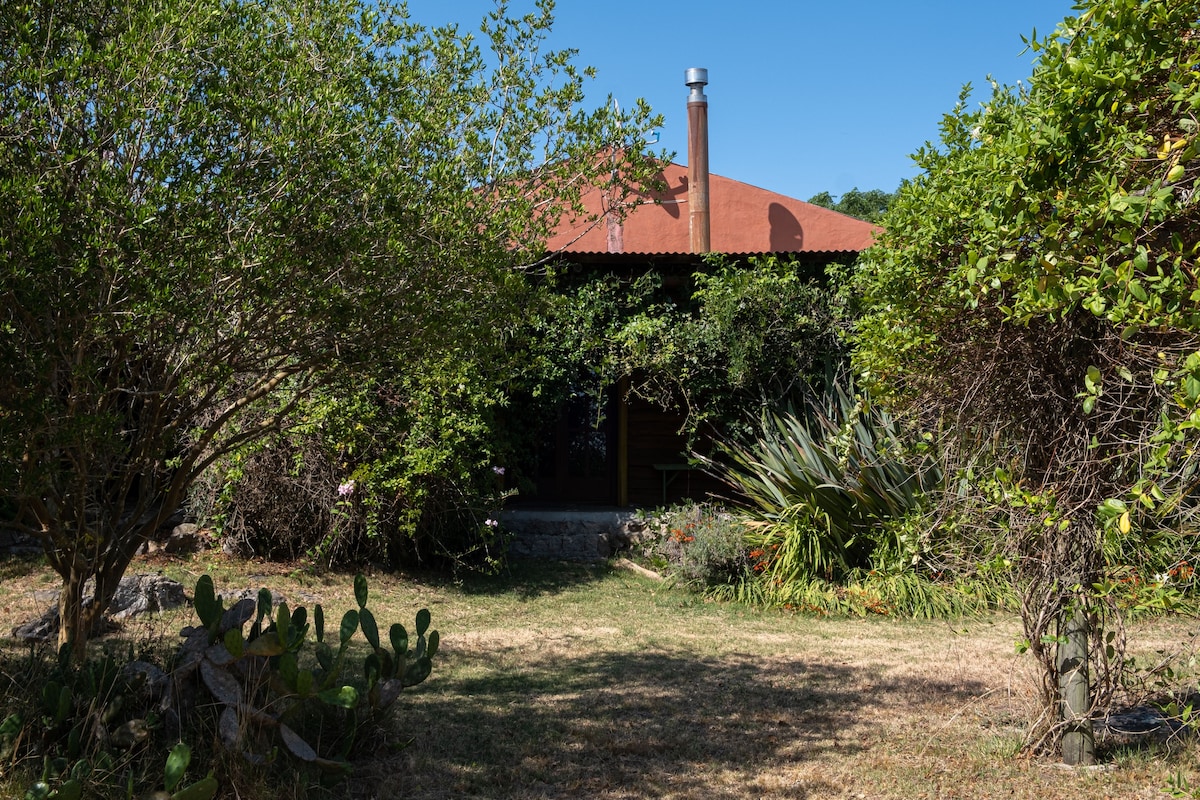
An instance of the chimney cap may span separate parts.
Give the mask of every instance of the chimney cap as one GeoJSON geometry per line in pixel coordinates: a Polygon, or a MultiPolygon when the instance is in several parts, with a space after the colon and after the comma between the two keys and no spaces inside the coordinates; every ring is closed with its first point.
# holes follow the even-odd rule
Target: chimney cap
{"type": "Polygon", "coordinates": [[[685,84],[695,90],[708,84],[708,70],[705,68],[689,68],[685,70],[685,84]]]}

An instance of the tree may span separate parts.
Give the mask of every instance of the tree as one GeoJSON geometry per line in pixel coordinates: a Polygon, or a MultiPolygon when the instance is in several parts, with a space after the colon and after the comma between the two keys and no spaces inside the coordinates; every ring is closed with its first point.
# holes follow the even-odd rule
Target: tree
{"type": "Polygon", "coordinates": [[[940,146],[927,145],[914,156],[923,174],[901,189],[883,223],[888,230],[866,259],[857,284],[867,312],[859,327],[855,363],[872,384],[929,425],[945,430],[985,483],[992,526],[997,526],[1020,589],[1027,644],[1042,663],[1047,723],[1038,731],[1045,741],[1058,732],[1068,762],[1093,759],[1089,714],[1104,703],[1110,686],[1099,680],[1115,664],[1091,619],[1101,613],[1113,576],[1113,554],[1148,548],[1153,540],[1188,547],[1181,530],[1195,503],[1190,490],[1200,409],[1200,286],[1197,279],[1200,227],[1197,113],[1200,108],[1200,4],[1190,0],[1088,0],[1048,38],[1029,42],[1040,58],[1028,88],[994,87],[990,100],[973,111],[966,106],[969,87],[942,123],[940,146]]]}
{"type": "Polygon", "coordinates": [[[190,484],[215,459],[279,428],[291,408],[345,370],[366,370],[380,356],[396,360],[469,346],[472,331],[488,326],[489,300],[517,269],[539,258],[541,237],[586,186],[628,153],[616,173],[636,181],[649,111],[640,105],[630,117],[581,110],[583,77],[567,52],[543,52],[554,4],[544,0],[529,15],[510,19],[503,3],[481,26],[488,53],[454,27],[429,31],[408,22],[402,7],[351,0],[197,0],[111,4],[64,0],[55,3],[15,2],[0,7],[0,365],[0,484],[16,505],[15,523],[36,535],[63,581],[60,640],[80,652],[139,544],[176,511],[190,484]]]}
{"type": "Polygon", "coordinates": [[[808,199],[808,203],[816,205],[866,221],[876,223],[880,222],[896,194],[876,189],[861,191],[855,187],[840,196],[836,201],[828,191],[821,192],[808,199]]]}

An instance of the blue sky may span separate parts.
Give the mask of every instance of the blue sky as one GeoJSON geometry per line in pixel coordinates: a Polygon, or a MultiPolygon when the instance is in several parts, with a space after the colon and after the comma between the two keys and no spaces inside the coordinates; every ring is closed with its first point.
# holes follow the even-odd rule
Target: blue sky
{"type": "MultiPolygon", "coordinates": [[[[686,163],[686,67],[703,67],[709,70],[710,168],[716,173],[801,199],[827,190],[836,196],[852,188],[892,190],[916,173],[909,156],[925,141],[936,141],[940,117],[953,107],[963,83],[974,85],[973,104],[988,99],[987,75],[1011,85],[1030,76],[1035,55],[1024,46],[1020,36],[1048,35],[1064,17],[1073,15],[1073,0],[1007,0],[998,4],[972,0],[845,0],[836,3],[811,0],[558,0],[551,47],[579,49],[578,64],[595,66],[599,75],[587,88],[591,104],[600,105],[610,93],[625,108],[642,96],[665,118],[659,145],[686,163]]],[[[494,4],[491,0],[408,0],[413,19],[429,25],[456,22],[472,32],[494,4]]],[[[529,11],[533,0],[511,0],[510,13],[529,11]]]]}

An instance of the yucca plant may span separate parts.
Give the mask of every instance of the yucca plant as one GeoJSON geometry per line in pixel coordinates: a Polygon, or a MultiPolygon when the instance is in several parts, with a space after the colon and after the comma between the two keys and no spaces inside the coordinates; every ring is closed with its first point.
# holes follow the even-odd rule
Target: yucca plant
{"type": "MultiPolygon", "coordinates": [[[[755,520],[751,554],[759,560],[755,568],[774,584],[814,576],[833,578],[870,564],[881,522],[916,511],[925,493],[941,483],[941,472],[928,456],[915,464],[911,448],[904,447],[897,423],[887,412],[871,404],[866,396],[856,396],[850,383],[843,380],[800,414],[793,409],[763,415],[758,436],[748,444],[725,442],[719,449],[719,458],[707,460],[711,470],[738,490],[755,520]]],[[[883,549],[894,554],[905,552],[901,543],[896,542],[883,549]]]]}

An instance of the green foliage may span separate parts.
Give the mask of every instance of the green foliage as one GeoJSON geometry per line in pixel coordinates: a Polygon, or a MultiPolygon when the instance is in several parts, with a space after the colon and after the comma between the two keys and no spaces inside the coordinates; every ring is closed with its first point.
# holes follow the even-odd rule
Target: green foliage
{"type": "MultiPolygon", "coordinates": [[[[862,261],[855,285],[865,311],[858,328],[853,362],[875,392],[946,432],[949,457],[966,467],[980,450],[995,462],[993,488],[975,499],[1002,545],[1017,588],[1031,651],[1042,663],[1043,700],[1047,711],[1058,708],[1055,647],[1064,610],[1084,605],[1093,616],[1117,609],[1112,587],[1123,578],[1113,560],[1135,557],[1141,543],[1165,553],[1175,548],[1155,538],[1189,541],[1195,528],[1195,431],[1200,423],[1200,325],[1197,259],[1200,254],[1200,121],[1200,6],[1189,0],[1087,0],[1047,38],[1028,42],[1039,59],[1028,88],[997,86],[979,107],[968,107],[969,86],[942,123],[940,143],[922,148],[914,157],[923,174],[901,189],[883,221],[887,231],[862,261]]],[[[1112,696],[1101,641],[1092,642],[1096,703],[1112,696]]],[[[1135,607],[1151,601],[1140,589],[1129,598],[1135,607]]],[[[1174,551],[1171,561],[1191,562],[1190,554],[1174,551]]]]}
{"type": "Polygon", "coordinates": [[[696,273],[688,318],[669,332],[668,347],[656,347],[655,352],[673,354],[654,366],[671,377],[688,406],[696,409],[699,421],[713,423],[726,431],[740,418],[815,389],[819,391],[829,370],[844,358],[837,307],[823,275],[802,264],[765,257],[744,265],[716,262],[710,272],[696,273]]]}
{"type": "Polygon", "coordinates": [[[761,517],[712,506],[688,504],[647,513],[642,517],[649,536],[640,541],[636,554],[674,582],[717,600],[767,606],[822,616],[891,616],[920,619],[953,619],[1017,605],[1011,586],[1003,573],[975,568],[973,564],[956,561],[954,570],[939,566],[947,553],[925,554],[923,550],[943,545],[928,538],[930,520],[923,515],[912,515],[882,523],[875,533],[871,560],[889,567],[847,569],[833,581],[806,572],[784,580],[766,571],[776,554],[762,544],[761,517]],[[898,558],[892,549],[897,542],[917,541],[916,528],[926,534],[919,544],[905,545],[906,562],[898,558]],[[911,558],[918,549],[924,555],[919,561],[911,558]]]}
{"type": "MultiPolygon", "coordinates": [[[[175,654],[148,652],[144,656],[171,666],[170,676],[128,652],[109,651],[78,664],[67,645],[52,660],[32,649],[24,663],[10,662],[5,672],[4,701],[8,712],[0,724],[0,761],[30,776],[29,797],[47,798],[152,796],[180,800],[205,800],[214,796],[219,784],[213,773],[194,781],[185,777],[195,760],[187,741],[202,743],[212,739],[261,765],[280,752],[329,772],[331,777],[344,775],[355,744],[377,732],[402,690],[428,679],[441,641],[427,610],[418,611],[412,628],[393,623],[384,630],[372,612],[370,586],[362,575],[354,579],[355,606],[327,630],[322,607],[291,609],[265,589],[228,607],[207,575],[197,580],[193,603],[200,625],[184,630],[184,643],[175,654]]],[[[221,758],[206,747],[199,752],[202,764],[221,770],[221,758]]],[[[238,779],[236,768],[221,776],[221,784],[238,779]]]]}
{"type": "Polygon", "coordinates": [[[881,550],[877,537],[881,524],[919,509],[926,492],[940,486],[941,471],[931,463],[915,468],[913,454],[905,447],[898,427],[888,413],[836,383],[820,403],[812,403],[804,417],[788,412],[763,415],[759,437],[750,444],[725,443],[721,458],[710,461],[710,466],[741,493],[756,518],[752,555],[757,571],[774,584],[820,577],[833,578],[869,564],[876,552],[887,552],[892,559],[913,555],[901,541],[881,550]]]}
{"type": "Polygon", "coordinates": [[[83,784],[78,778],[68,778],[54,789],[47,781],[49,770],[48,765],[42,779],[34,783],[26,792],[24,796],[25,800],[78,800],[82,796],[83,784]]]}
{"type": "Polygon", "coordinates": [[[1169,778],[1166,785],[1161,790],[1173,798],[1200,798],[1200,787],[1193,787],[1189,782],[1186,775],[1182,772],[1178,772],[1169,778]]]}
{"type": "Polygon", "coordinates": [[[977,615],[1000,608],[1012,608],[1016,604],[1009,584],[982,576],[941,577],[915,570],[883,572],[871,570],[855,570],[835,582],[818,577],[802,577],[773,586],[760,580],[747,589],[746,595],[752,602],[767,604],[793,611],[820,616],[847,616],[854,617],[887,616],[917,619],[952,619],[977,615]]]}
{"type": "Polygon", "coordinates": [[[651,563],[714,598],[783,607],[810,613],[842,615],[895,615],[944,619],[1014,604],[1005,574],[977,567],[974,552],[954,553],[961,545],[925,512],[928,497],[942,490],[942,476],[925,438],[915,447],[908,446],[897,423],[885,412],[836,383],[819,404],[813,403],[803,418],[791,413],[764,414],[758,439],[748,444],[725,443],[722,457],[708,461],[710,467],[740,491],[750,507],[731,513],[698,506],[676,508],[650,518],[650,529],[660,531],[648,550],[651,563]]]}
{"type": "Polygon", "coordinates": [[[425,367],[384,368],[356,383],[317,393],[302,406],[291,429],[216,465],[194,495],[194,513],[214,519],[227,543],[241,553],[289,559],[304,557],[323,567],[355,565],[368,561],[402,566],[428,565],[493,569],[499,562],[505,546],[495,527],[488,525],[512,491],[506,488],[504,472],[523,442],[501,422],[505,403],[498,374],[506,362],[502,355],[490,359],[464,352],[460,361],[429,362],[425,367]]]}
{"type": "MultiPolygon", "coordinates": [[[[545,50],[554,4],[544,0],[530,14],[511,15],[503,3],[486,20],[479,40],[452,27],[427,30],[408,21],[403,6],[356,0],[300,4],[270,0],[135,1],[114,8],[82,0],[46,4],[22,0],[0,6],[0,222],[5,258],[0,274],[0,483],[18,505],[17,522],[40,540],[64,583],[62,640],[81,650],[137,546],[180,506],[189,487],[211,462],[285,426],[296,409],[320,388],[362,380],[380,364],[450,363],[508,309],[494,300],[541,256],[542,242],[564,211],[577,208],[581,188],[616,173],[633,185],[649,171],[641,152],[651,120],[643,103],[628,114],[582,110],[584,77],[569,52],[545,50]],[[628,155],[628,163],[598,162],[599,150],[628,155]],[[96,601],[85,605],[82,586],[95,577],[96,601]]],[[[610,186],[618,202],[632,185],[610,186]]]]}
{"type": "Polygon", "coordinates": [[[113,651],[74,664],[70,648],[64,645],[47,665],[39,653],[31,651],[17,682],[5,688],[8,708],[18,708],[0,723],[0,758],[13,765],[27,759],[41,764],[40,774],[25,793],[26,798],[68,799],[83,796],[132,797],[136,787],[164,785],[167,793],[161,796],[178,800],[207,800],[215,795],[217,783],[212,775],[184,786],[182,778],[190,760],[190,747],[179,741],[167,755],[161,780],[148,765],[160,751],[153,744],[164,728],[163,709],[153,703],[142,671],[132,667],[149,665],[132,661],[132,651],[119,659],[113,651]]]}
{"type": "Polygon", "coordinates": [[[974,111],[963,101],[943,120],[941,147],[924,147],[915,157],[924,174],[901,190],[886,220],[887,232],[866,258],[856,286],[868,303],[857,340],[856,363],[879,391],[957,421],[949,430],[968,437],[993,428],[1020,449],[1029,480],[1054,485],[1061,501],[1086,494],[1121,498],[1133,490],[1179,496],[1195,404],[1188,378],[1200,358],[1193,264],[1200,244],[1196,239],[1196,108],[1200,103],[1194,3],[1107,1],[1085,3],[1080,17],[1066,20],[1051,38],[1030,43],[1041,58],[1028,90],[994,86],[991,98],[974,111]]]}
{"type": "Polygon", "coordinates": [[[198,674],[201,684],[221,708],[217,729],[223,746],[255,763],[264,760],[277,742],[294,758],[329,771],[345,771],[356,738],[394,704],[403,689],[420,683],[429,677],[440,640],[437,630],[430,630],[430,613],[423,609],[417,613],[413,646],[406,628],[397,622],[389,627],[387,641],[381,641],[378,624],[367,604],[369,594],[366,579],[360,575],[353,581],[357,608],[344,612],[333,643],[326,640],[323,607],[315,606],[311,623],[303,606],[290,611],[286,603],[274,605],[270,590],[262,589],[256,598],[244,598],[228,609],[216,592],[210,575],[198,579],[193,602],[201,627],[186,629],[174,675],[176,682],[198,674]],[[352,639],[360,629],[370,649],[365,656],[351,654],[352,639]],[[310,647],[309,630],[316,635],[310,647]]]}
{"type": "Polygon", "coordinates": [[[164,768],[164,784],[165,794],[161,800],[211,800],[215,795],[219,787],[216,778],[210,774],[199,781],[180,787],[183,777],[191,761],[191,749],[185,742],[179,742],[172,748],[167,757],[164,768]]]}
{"type": "Polygon", "coordinates": [[[803,394],[812,382],[820,385],[829,367],[845,358],[837,297],[819,270],[806,263],[766,257],[735,264],[714,255],[703,269],[687,277],[656,271],[628,279],[609,274],[576,277],[563,275],[543,314],[532,319],[531,348],[536,371],[533,394],[561,397],[568,387],[613,385],[621,376],[631,378],[631,392],[666,408],[686,411],[686,431],[692,435],[707,427],[743,433],[745,421],[763,408],[803,394]]]}
{"type": "Polygon", "coordinates": [[[874,223],[880,223],[897,194],[876,189],[861,191],[856,187],[841,195],[836,201],[828,191],[821,192],[808,199],[808,203],[816,205],[863,220],[874,223]]]}

